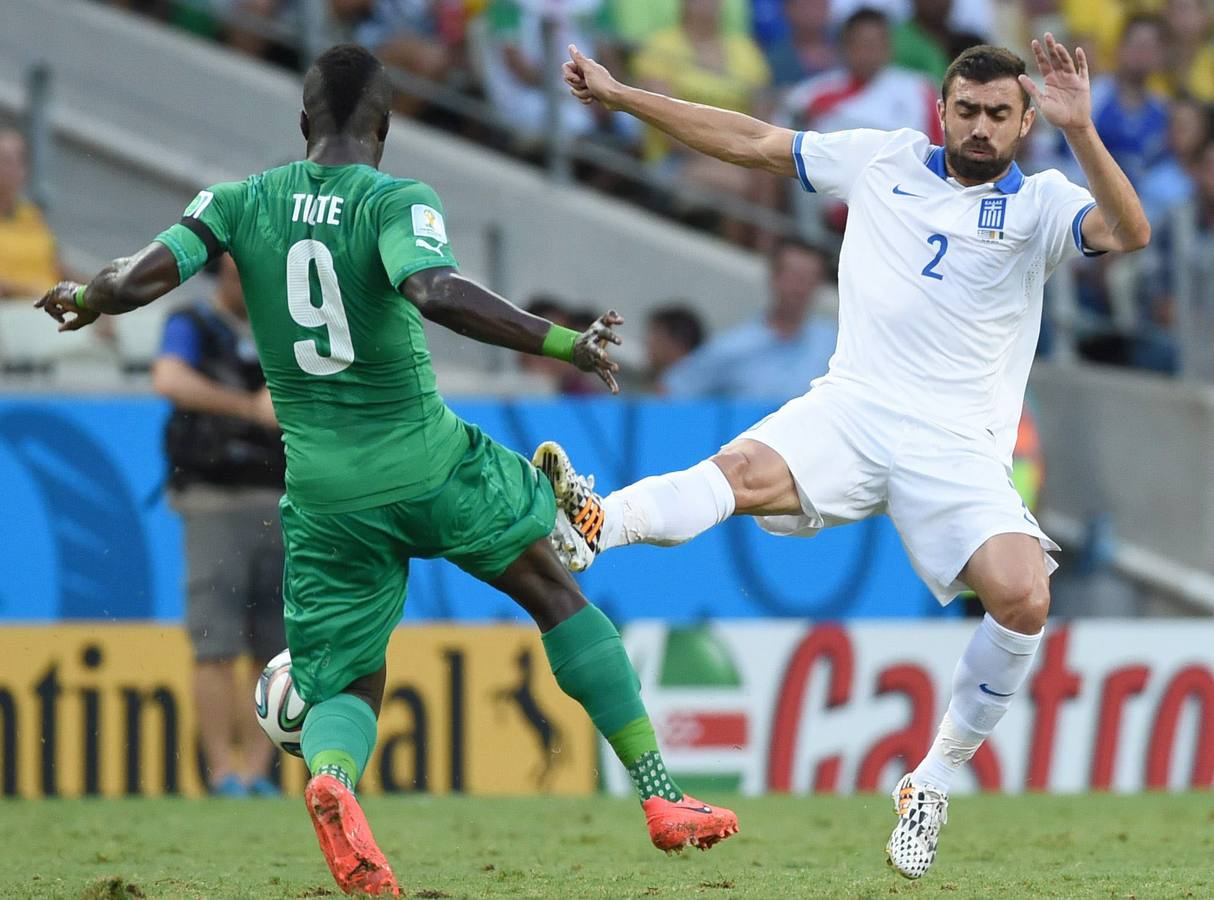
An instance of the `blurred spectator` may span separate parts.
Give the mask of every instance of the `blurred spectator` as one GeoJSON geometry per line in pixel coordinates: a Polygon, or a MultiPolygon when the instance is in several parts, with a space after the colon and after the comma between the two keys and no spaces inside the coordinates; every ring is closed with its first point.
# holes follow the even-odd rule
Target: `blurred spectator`
{"type": "Polygon", "coordinates": [[[914,0],[912,16],[894,27],[892,37],[895,64],[906,69],[926,74],[936,83],[941,83],[950,61],[964,48],[956,46],[961,42],[948,23],[953,0],[914,0]]]}
{"type": "Polygon", "coordinates": [[[1194,191],[1193,173],[1198,163],[1201,150],[1210,136],[1210,112],[1202,103],[1190,98],[1173,100],[1169,107],[1167,156],[1144,175],[1139,186],[1139,194],[1145,210],[1153,225],[1158,225],[1175,206],[1189,199],[1194,191]]]}
{"type": "Polygon", "coordinates": [[[236,264],[226,255],[220,259],[216,290],[211,300],[172,315],[166,322],[161,354],[152,367],[154,389],[174,404],[164,439],[170,466],[170,501],[183,519],[187,570],[186,620],[195,656],[194,693],[201,727],[200,736],[210,792],[226,796],[279,793],[268,777],[275,750],[260,732],[249,698],[255,681],[238,685],[237,662],[242,654],[252,654],[256,670],[285,646],[281,592],[283,557],[278,511],[285,471],[282,441],[253,343],[236,264]],[[244,765],[235,762],[234,746],[239,746],[244,765]]]}
{"type": "Polygon", "coordinates": [[[699,348],[704,338],[704,326],[699,316],[690,305],[682,302],[673,302],[654,309],[649,313],[645,344],[649,383],[653,387],[660,385],[663,374],[672,366],[699,348]]]}
{"type": "Polygon", "coordinates": [[[1166,39],[1166,66],[1164,89],[1173,96],[1183,93],[1205,102],[1214,101],[1214,49],[1211,45],[1210,16],[1206,0],[1168,0],[1164,15],[1166,39]]]}
{"type": "MultiPolygon", "coordinates": [[[[789,90],[775,116],[777,123],[799,130],[826,132],[858,128],[889,130],[909,127],[925,133],[936,145],[944,142],[936,106],[938,87],[923,75],[893,66],[889,26],[885,15],[872,9],[861,9],[848,19],[842,31],[842,67],[811,78],[789,90]]],[[[791,198],[793,211],[805,233],[818,242],[838,242],[846,220],[846,206],[823,196],[803,192],[796,182],[787,182],[778,188],[791,198]]]]}
{"type": "Polygon", "coordinates": [[[282,63],[289,62],[282,54],[281,42],[271,37],[277,32],[288,35],[294,32],[297,0],[212,0],[211,6],[222,22],[227,41],[230,45],[248,54],[282,63]]]}
{"type": "Polygon", "coordinates": [[[485,87],[491,102],[504,123],[523,132],[527,140],[539,140],[548,128],[548,91],[552,82],[558,85],[559,126],[566,135],[579,136],[587,134],[596,128],[596,111],[571,97],[561,80],[560,63],[566,56],[565,49],[571,42],[589,56],[596,50],[595,34],[604,24],[604,8],[601,0],[490,0],[486,13],[489,35],[484,61],[485,87]],[[552,47],[545,49],[545,18],[552,28],[552,47]]]}
{"type": "MultiPolygon", "coordinates": [[[[953,0],[948,13],[948,25],[951,31],[980,36],[992,35],[995,29],[995,3],[990,0],[953,0]]],[[[844,22],[860,9],[867,8],[882,12],[890,22],[899,23],[909,19],[913,14],[913,0],[831,0],[831,17],[833,22],[840,23],[844,22]]],[[[1081,3],[1097,2],[1101,0],[1076,0],[1081,3]]],[[[1031,0],[1037,2],[1053,3],[1053,0],[1031,0]]]]}
{"type": "Polygon", "coordinates": [[[704,396],[742,397],[775,401],[786,400],[804,393],[813,379],[825,374],[837,340],[837,326],[830,318],[814,315],[827,273],[827,258],[821,249],[793,239],[781,239],[770,256],[770,305],[764,314],[712,338],[692,354],[669,368],[661,381],[668,395],[677,397],[704,396]]]}
{"type": "Polygon", "coordinates": [[[764,51],[770,55],[770,51],[788,35],[789,25],[785,8],[786,3],[790,8],[796,5],[796,0],[751,0],[750,5],[751,23],[750,34],[764,51]]]}
{"type": "Polygon", "coordinates": [[[1171,373],[1183,369],[1186,376],[1214,381],[1214,292],[1214,142],[1207,142],[1200,151],[1193,172],[1195,193],[1191,200],[1175,207],[1155,230],[1141,273],[1143,301],[1132,361],[1135,366],[1171,373]]]}
{"type": "MultiPolygon", "coordinates": [[[[545,382],[553,393],[576,396],[598,393],[602,390],[601,382],[575,369],[563,361],[548,357],[519,354],[517,358],[519,369],[545,382]]],[[[563,301],[550,294],[535,294],[526,307],[526,311],[549,320],[558,325],[583,331],[597,317],[598,313],[573,313],[563,301]]]]}
{"type": "Polygon", "coordinates": [[[40,295],[60,279],[60,267],[57,259],[56,242],[39,209],[23,195],[28,179],[24,137],[16,130],[0,128],[0,298],[32,298],[40,295]]]}
{"type": "MultiPolygon", "coordinates": [[[[628,50],[635,50],[644,44],[655,34],[678,26],[683,13],[683,0],[607,0],[609,12],[607,20],[612,35],[628,50]]],[[[722,0],[720,18],[721,31],[725,34],[747,36],[751,34],[751,9],[749,0],[722,0]]]]}
{"type": "MultiPolygon", "coordinates": [[[[351,40],[372,50],[384,64],[433,81],[444,81],[465,64],[461,52],[463,38],[462,10],[454,7],[451,0],[330,0],[333,16],[348,29],[351,40]]],[[[417,98],[397,96],[397,109],[406,113],[415,112],[423,105],[417,98]]]]}
{"type": "MultiPolygon", "coordinates": [[[[1092,117],[1098,132],[1109,151],[1136,187],[1148,170],[1163,160],[1166,154],[1168,117],[1166,98],[1149,89],[1148,82],[1152,75],[1162,71],[1164,55],[1162,24],[1159,19],[1149,16],[1134,16],[1127,20],[1118,48],[1116,69],[1113,74],[1099,77],[1092,83],[1092,117]]],[[[1075,181],[1083,184],[1083,177],[1064,139],[1058,135],[1058,148],[1064,161],[1063,170],[1075,181]]]]}
{"type": "Polygon", "coordinates": [[[770,45],[767,54],[775,87],[786,87],[822,73],[838,65],[837,43],[829,29],[830,0],[784,0],[783,11],[787,26],[780,37],[770,45]]]}
{"type": "MultiPolygon", "coordinates": [[[[654,34],[632,60],[634,72],[644,87],[685,100],[745,112],[751,111],[756,91],[770,83],[770,74],[760,49],[747,35],[725,33],[720,26],[721,0],[683,0],[680,24],[654,34]]],[[[743,194],[750,184],[747,171],[671,144],[657,129],[647,129],[644,152],[649,161],[662,161],[668,170],[679,172],[706,185],[743,194]]]]}
{"type": "Polygon", "coordinates": [[[892,57],[890,30],[886,16],[874,10],[862,9],[847,19],[842,32],[842,67],[807,80],[792,89],[781,104],[780,121],[791,127],[825,132],[857,128],[893,129],[912,128],[928,135],[934,143],[942,143],[943,136],[936,108],[938,86],[921,75],[891,65],[892,57]]]}

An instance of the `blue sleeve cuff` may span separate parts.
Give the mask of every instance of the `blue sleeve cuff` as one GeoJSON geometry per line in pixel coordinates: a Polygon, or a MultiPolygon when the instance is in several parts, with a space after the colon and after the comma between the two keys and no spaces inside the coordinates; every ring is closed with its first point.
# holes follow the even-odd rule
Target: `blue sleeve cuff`
{"type": "Polygon", "coordinates": [[[201,361],[200,337],[196,326],[189,316],[179,313],[171,316],[166,322],[160,350],[162,356],[176,356],[195,368],[201,361]]]}
{"type": "Polygon", "coordinates": [[[792,154],[795,167],[798,178],[804,190],[811,193],[816,192],[814,187],[808,178],[802,153],[802,147],[806,132],[800,131],[795,134],[792,154]]]}
{"type": "Polygon", "coordinates": [[[1078,250],[1086,257],[1095,257],[1103,255],[1106,251],[1098,251],[1090,250],[1084,246],[1082,234],[1082,224],[1084,219],[1089,212],[1096,207],[1096,203],[1092,202],[1081,209],[1075,216],[1072,223],[1072,233],[1075,244],[1078,250]]]}

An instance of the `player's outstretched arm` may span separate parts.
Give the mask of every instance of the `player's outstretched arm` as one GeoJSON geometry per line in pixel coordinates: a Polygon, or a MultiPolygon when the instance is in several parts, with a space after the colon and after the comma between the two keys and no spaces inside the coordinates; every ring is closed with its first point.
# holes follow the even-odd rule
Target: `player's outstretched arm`
{"type": "Polygon", "coordinates": [[[774,126],[741,113],[683,101],[623,84],[615,79],[606,68],[570,45],[570,60],[563,65],[564,78],[574,96],[585,104],[598,102],[608,109],[618,109],[630,114],[699,152],[745,167],[762,169],[788,177],[796,177],[793,156],[794,131],[774,126]]]}
{"type": "Polygon", "coordinates": [[[148,304],[179,285],[180,278],[177,262],[172,252],[163,244],[155,241],[131,257],[117,259],[109,263],[86,285],[68,281],[58,283],[36,302],[35,306],[44,310],[60,324],[59,331],[74,331],[91,324],[102,314],[114,315],[128,312],[148,304]]]}
{"type": "Polygon", "coordinates": [[[612,310],[599,318],[585,331],[580,333],[558,326],[546,319],[530,314],[501,297],[447,267],[436,267],[419,271],[405,279],[399,290],[427,319],[474,340],[534,355],[544,355],[568,361],[581,370],[599,375],[614,395],[620,391],[614,375],[620,368],[608,355],[607,344],[620,344],[620,338],[611,329],[624,321],[612,310]]]}
{"type": "Polygon", "coordinates": [[[1044,43],[1034,40],[1031,45],[1045,85],[1044,90],[1039,89],[1027,75],[1020,75],[1020,81],[1047,120],[1063,132],[1087,179],[1097,206],[1082,220],[1083,245],[1093,250],[1129,252],[1145,247],[1150,239],[1150,225],[1139,199],[1128,178],[1112,157],[1098,135],[1092,119],[1089,74],[1086,56],[1082,48],[1077,48],[1074,57],[1049,33],[1045,33],[1044,43]]]}

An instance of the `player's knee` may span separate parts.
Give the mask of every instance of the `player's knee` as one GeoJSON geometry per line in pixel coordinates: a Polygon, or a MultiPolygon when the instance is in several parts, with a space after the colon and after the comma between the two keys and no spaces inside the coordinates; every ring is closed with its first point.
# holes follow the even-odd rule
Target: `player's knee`
{"type": "Polygon", "coordinates": [[[767,487],[757,470],[752,456],[745,447],[730,444],[712,457],[711,461],[721,470],[734,493],[736,510],[744,510],[762,506],[766,499],[765,492],[767,487]]]}
{"type": "Polygon", "coordinates": [[[1048,579],[1044,574],[1026,574],[1013,575],[1001,580],[984,600],[987,610],[998,623],[1009,630],[1022,634],[1037,634],[1044,628],[1050,607],[1050,595],[1048,579]]]}
{"type": "Polygon", "coordinates": [[[386,665],[375,672],[361,677],[348,684],[341,692],[358,698],[366,703],[378,718],[381,707],[386,680],[386,665]]]}

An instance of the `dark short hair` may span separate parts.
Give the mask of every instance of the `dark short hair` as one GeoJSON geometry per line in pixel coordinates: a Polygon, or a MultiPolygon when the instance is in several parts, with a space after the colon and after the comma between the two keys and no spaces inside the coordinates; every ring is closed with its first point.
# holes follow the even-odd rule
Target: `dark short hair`
{"type": "Polygon", "coordinates": [[[769,252],[769,260],[773,265],[778,261],[780,256],[787,250],[794,250],[818,257],[825,265],[830,263],[830,254],[822,247],[794,235],[782,235],[777,237],[769,252]]]}
{"type": "MultiPolygon", "coordinates": [[[[946,71],[942,85],[942,97],[946,102],[952,82],[959,77],[981,84],[1007,78],[1017,80],[1019,75],[1026,73],[1026,64],[1018,55],[1005,48],[983,44],[966,49],[955,58],[946,71]]],[[[1026,111],[1030,102],[1029,94],[1020,85],[1020,91],[1026,111]]]]}
{"type": "Polygon", "coordinates": [[[388,111],[391,101],[391,87],[382,63],[367,49],[357,44],[347,43],[333,46],[317,57],[304,78],[304,107],[310,119],[319,119],[339,133],[346,129],[348,123],[356,129],[374,127],[388,111]]]}
{"type": "Polygon", "coordinates": [[[886,14],[878,9],[871,7],[862,6],[845,19],[840,34],[844,37],[848,36],[856,27],[866,24],[873,24],[888,28],[890,23],[886,14]]]}
{"type": "Polygon", "coordinates": [[[649,316],[650,326],[657,325],[664,329],[689,352],[694,351],[704,340],[704,328],[701,318],[690,306],[682,302],[672,302],[654,309],[649,316]]]}

